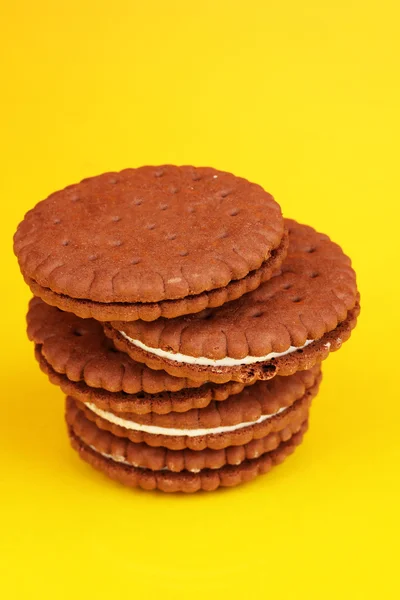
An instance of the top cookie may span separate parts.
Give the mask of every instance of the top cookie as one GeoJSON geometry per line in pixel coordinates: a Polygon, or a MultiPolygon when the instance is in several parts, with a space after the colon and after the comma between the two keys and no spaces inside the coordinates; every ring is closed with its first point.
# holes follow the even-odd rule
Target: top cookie
{"type": "Polygon", "coordinates": [[[280,208],[273,198],[259,186],[231,174],[207,168],[163,166],[127,169],[118,173],[108,173],[88,179],[49,196],[26,215],[15,234],[14,245],[22,273],[34,292],[49,303],[84,317],[92,316],[98,319],[152,320],[161,316],[171,317],[199,311],[208,306],[218,306],[255,288],[278,268],[285,255],[284,224],[280,208]],[[224,291],[233,285],[231,292],[224,291]]]}

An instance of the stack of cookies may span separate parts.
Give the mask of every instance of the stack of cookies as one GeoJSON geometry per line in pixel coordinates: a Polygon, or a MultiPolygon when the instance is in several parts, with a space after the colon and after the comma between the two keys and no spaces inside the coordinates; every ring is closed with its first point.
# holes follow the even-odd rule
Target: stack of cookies
{"type": "Polygon", "coordinates": [[[112,478],[127,485],[170,492],[192,492],[236,485],[266,472],[286,458],[301,441],[308,425],[310,407],[321,380],[321,362],[348,339],[359,314],[359,297],[350,259],[325,235],[283,217],[278,203],[259,186],[236,176],[209,168],[163,166],[131,169],[90,178],[51,195],[27,214],[15,234],[14,247],[22,273],[33,294],[27,317],[29,338],[35,343],[35,354],[42,370],[66,395],[66,421],[72,446],[83,459],[112,478]]]}

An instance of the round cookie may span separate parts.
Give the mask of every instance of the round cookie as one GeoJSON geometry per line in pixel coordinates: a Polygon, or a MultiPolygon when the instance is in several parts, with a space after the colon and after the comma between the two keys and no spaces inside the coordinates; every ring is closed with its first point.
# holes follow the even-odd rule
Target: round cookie
{"type": "Polygon", "coordinates": [[[83,460],[112,479],[130,487],[139,487],[146,490],[158,489],[165,492],[180,492],[191,493],[202,490],[211,492],[219,487],[232,487],[251,480],[257,476],[268,472],[272,467],[281,463],[290,455],[301,442],[308,426],[307,419],[301,426],[299,430],[286,441],[282,441],[274,450],[265,452],[257,458],[246,459],[237,465],[227,464],[219,468],[213,469],[208,468],[202,469],[197,473],[184,470],[177,472],[166,470],[154,470],[132,466],[112,459],[98,452],[82,441],[71,426],[68,428],[71,444],[83,460]]]}
{"type": "Polygon", "coordinates": [[[90,402],[102,409],[117,412],[133,412],[144,414],[151,412],[163,414],[172,411],[180,412],[195,408],[205,407],[213,400],[221,401],[243,389],[243,384],[233,382],[225,385],[205,384],[184,378],[176,378],[162,371],[154,371],[142,364],[135,362],[126,354],[115,349],[112,343],[105,335],[101,324],[92,319],[82,319],[71,313],[63,312],[56,308],[48,305],[38,298],[33,298],[30,302],[27,316],[28,336],[35,344],[35,355],[42,369],[48,376],[51,382],[59,386],[67,395],[71,395],[82,402],[90,402]]]}
{"type": "Polygon", "coordinates": [[[185,376],[195,380],[222,383],[233,380],[248,383],[258,379],[268,379],[277,374],[289,375],[300,369],[307,369],[326,358],[330,351],[337,350],[349,337],[359,313],[359,299],[355,276],[350,260],[339,247],[326,236],[309,227],[290,220],[285,220],[289,233],[289,251],[281,271],[254,291],[231,303],[193,315],[148,323],[142,321],[105,323],[105,331],[113,340],[115,345],[135,359],[146,364],[153,369],[162,369],[175,376],[185,376]]]}
{"type": "Polygon", "coordinates": [[[69,403],[75,403],[78,409],[99,428],[136,443],[144,443],[153,447],[163,447],[173,450],[182,450],[187,448],[197,451],[207,448],[217,450],[232,446],[244,445],[255,439],[260,439],[271,433],[280,431],[294,423],[301,423],[307,414],[312,400],[318,392],[321,376],[318,365],[308,372],[300,372],[290,377],[278,377],[268,382],[259,382],[221,403],[211,403],[207,408],[190,410],[186,413],[170,413],[166,415],[154,415],[117,414],[99,409],[96,405],[89,403],[84,404],[71,398],[67,399],[69,403]]]}
{"type": "Polygon", "coordinates": [[[101,455],[120,463],[151,470],[168,470],[174,472],[187,471],[195,473],[207,468],[217,469],[227,464],[238,465],[245,460],[256,458],[267,452],[275,450],[282,441],[287,441],[292,435],[300,430],[302,424],[295,420],[289,423],[284,429],[270,433],[264,437],[255,439],[244,445],[229,446],[218,450],[207,448],[197,451],[186,448],[179,450],[171,450],[162,446],[153,447],[143,443],[135,443],[126,438],[117,436],[108,431],[101,429],[92,421],[87,418],[84,413],[72,399],[68,398],[66,402],[66,421],[69,427],[82,442],[101,455]]]}
{"type": "Polygon", "coordinates": [[[51,195],[26,214],[14,237],[14,249],[22,272],[33,293],[53,305],[84,318],[94,317],[98,320],[154,320],[161,316],[170,318],[221,305],[255,289],[278,269],[287,252],[287,237],[280,208],[273,198],[259,186],[239,177],[210,168],[166,166],[146,167],[105,174],[84,180],[51,195]]]}

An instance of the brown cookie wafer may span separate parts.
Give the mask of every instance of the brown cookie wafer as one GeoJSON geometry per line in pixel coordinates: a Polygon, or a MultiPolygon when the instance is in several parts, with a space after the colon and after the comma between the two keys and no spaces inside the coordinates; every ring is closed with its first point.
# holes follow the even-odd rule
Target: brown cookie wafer
{"type": "Polygon", "coordinates": [[[202,490],[211,492],[219,487],[232,487],[251,480],[257,476],[266,473],[274,466],[279,464],[295,450],[296,446],[300,444],[308,426],[308,421],[305,421],[300,430],[296,433],[286,442],[281,442],[275,450],[268,452],[257,458],[245,460],[237,466],[226,465],[218,469],[204,469],[197,473],[193,473],[188,471],[174,472],[163,470],[156,471],[134,467],[117,462],[103,456],[88,446],[78,438],[69,427],[69,434],[72,447],[78,452],[80,457],[92,466],[112,479],[130,487],[139,487],[146,490],[158,489],[165,492],[183,492],[190,493],[202,490]]]}
{"type": "Polygon", "coordinates": [[[302,377],[298,373],[290,378],[279,377],[274,380],[257,384],[221,403],[212,403],[209,407],[182,414],[154,415],[147,419],[141,416],[116,414],[100,410],[94,405],[76,402],[79,409],[83,411],[87,419],[91,420],[100,428],[136,443],[144,442],[150,446],[163,446],[172,450],[181,450],[187,448],[198,451],[207,448],[218,450],[229,446],[242,445],[283,429],[293,422],[302,422],[308,412],[312,399],[317,393],[322,374],[316,370],[302,377]]]}
{"type": "Polygon", "coordinates": [[[198,451],[188,449],[180,450],[171,450],[161,447],[151,447],[144,443],[135,443],[126,438],[118,437],[107,431],[98,428],[95,423],[87,419],[76,403],[71,398],[66,401],[66,421],[75,435],[88,446],[99,453],[108,456],[117,462],[127,463],[132,466],[157,470],[166,469],[176,472],[184,470],[196,472],[206,468],[216,469],[228,464],[237,465],[247,459],[256,458],[264,453],[275,449],[281,441],[286,441],[300,429],[301,425],[294,421],[281,431],[271,433],[264,438],[256,439],[242,446],[232,446],[218,450],[206,449],[198,451]]]}
{"type": "Polygon", "coordinates": [[[92,177],[55,193],[28,212],[15,234],[14,247],[24,277],[34,294],[51,304],[85,318],[93,317],[99,320],[153,320],[163,316],[169,318],[221,305],[255,289],[278,269],[287,252],[287,241],[280,206],[261,187],[231,174],[208,168],[166,166],[146,167],[92,177]]]}
{"type": "Polygon", "coordinates": [[[177,472],[184,470],[192,472],[198,472],[204,468],[217,469],[227,464],[237,465],[246,460],[256,458],[267,452],[275,449],[282,441],[286,441],[301,428],[304,419],[294,419],[283,429],[269,434],[262,438],[255,439],[244,445],[231,446],[217,450],[207,448],[197,451],[186,448],[182,450],[171,450],[164,447],[153,447],[143,443],[135,443],[126,438],[119,437],[106,430],[101,429],[92,421],[86,418],[85,414],[72,399],[68,398],[66,402],[66,420],[71,430],[82,442],[97,452],[115,461],[132,466],[154,470],[167,470],[177,472]]]}
{"type": "Polygon", "coordinates": [[[48,305],[38,298],[32,298],[27,315],[28,337],[36,343],[35,354],[42,369],[53,383],[60,386],[64,392],[83,402],[93,402],[102,409],[117,412],[125,412],[130,411],[143,414],[151,411],[160,414],[172,411],[180,412],[207,406],[212,400],[224,400],[231,394],[241,392],[244,384],[234,383],[224,385],[204,384],[184,378],[176,378],[162,371],[154,371],[142,364],[135,362],[126,354],[116,350],[112,343],[105,335],[101,324],[92,319],[83,319],[48,305]]]}
{"type": "Polygon", "coordinates": [[[330,351],[337,350],[350,335],[359,313],[359,300],[355,276],[350,260],[334,242],[310,227],[286,219],[289,232],[289,251],[280,273],[261,285],[258,289],[231,303],[193,315],[171,319],[160,319],[152,323],[138,321],[130,323],[116,322],[105,325],[105,330],[117,347],[153,369],[163,369],[175,376],[185,376],[196,380],[222,383],[232,380],[244,382],[270,378],[277,374],[289,375],[300,369],[307,369],[326,358],[330,351]]]}

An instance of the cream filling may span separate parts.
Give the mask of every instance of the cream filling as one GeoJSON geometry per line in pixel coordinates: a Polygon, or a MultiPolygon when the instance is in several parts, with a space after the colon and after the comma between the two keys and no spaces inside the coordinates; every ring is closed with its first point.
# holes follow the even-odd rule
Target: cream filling
{"type": "MultiPolygon", "coordinates": [[[[116,456],[101,452],[97,450],[94,446],[90,445],[88,446],[95,452],[103,457],[114,461],[115,462],[129,466],[141,469],[147,469],[149,468],[145,467],[139,465],[135,463],[131,463],[125,460],[126,459],[122,456],[116,456]]],[[[163,467],[163,468],[156,470],[159,471],[169,471],[168,467],[163,467]]],[[[193,469],[192,468],[191,472],[198,472],[201,470],[193,469]]]]}
{"type": "Polygon", "coordinates": [[[90,448],[95,452],[105,458],[113,460],[115,462],[130,466],[139,467],[139,465],[129,463],[123,456],[116,456],[105,453],[98,450],[92,445],[89,445],[89,449],[90,448]]]}
{"type": "Polygon", "coordinates": [[[184,436],[193,437],[205,435],[216,434],[235,431],[243,428],[261,423],[285,411],[288,407],[281,408],[273,414],[263,415],[255,421],[251,421],[229,426],[223,426],[211,428],[189,429],[166,428],[152,425],[139,424],[132,421],[123,419],[112,413],[99,408],[94,404],[89,402],[84,404],[93,412],[102,418],[114,424],[129,430],[134,430],[156,435],[177,436],[184,436]]]}
{"type": "Polygon", "coordinates": [[[305,344],[299,347],[291,346],[284,352],[272,352],[263,356],[247,356],[241,359],[236,359],[228,357],[221,359],[212,359],[205,357],[194,357],[178,353],[168,352],[158,348],[149,347],[140,341],[129,337],[125,332],[121,331],[119,333],[132,344],[147,352],[163,358],[177,362],[195,365],[208,366],[233,366],[254,364],[255,363],[268,361],[274,358],[278,358],[304,348],[315,340],[306,340],[305,344]]]}

